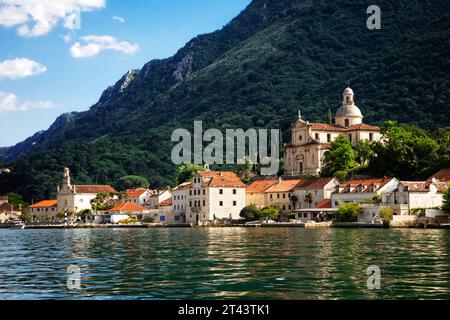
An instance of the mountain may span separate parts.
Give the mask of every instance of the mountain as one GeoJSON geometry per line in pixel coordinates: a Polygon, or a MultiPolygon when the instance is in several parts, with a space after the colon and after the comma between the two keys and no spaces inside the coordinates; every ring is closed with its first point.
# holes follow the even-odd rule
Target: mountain
{"type": "Polygon", "coordinates": [[[442,0],[420,0],[377,1],[382,11],[381,30],[369,30],[366,25],[368,1],[360,0],[347,1],[277,0],[254,0],[247,8],[221,30],[194,38],[170,58],[150,61],[139,70],[129,71],[114,85],[104,92],[98,102],[87,111],[63,116],[49,130],[42,132],[11,148],[0,150],[0,158],[12,168],[12,183],[2,188],[16,190],[27,198],[46,198],[53,195],[64,165],[71,167],[76,183],[113,183],[125,175],[142,175],[150,180],[154,188],[174,183],[174,166],[170,161],[172,131],[176,128],[192,129],[194,120],[203,120],[205,128],[282,128],[285,141],[289,136],[289,128],[299,109],[309,121],[325,121],[328,110],[335,111],[340,102],[342,91],[349,79],[355,92],[357,103],[364,113],[366,122],[376,124],[388,119],[418,125],[428,130],[450,125],[450,9],[450,2],[442,0]]]}

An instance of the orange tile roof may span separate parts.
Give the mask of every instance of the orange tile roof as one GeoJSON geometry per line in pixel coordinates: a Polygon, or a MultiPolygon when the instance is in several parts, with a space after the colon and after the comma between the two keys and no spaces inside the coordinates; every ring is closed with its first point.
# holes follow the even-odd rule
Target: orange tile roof
{"type": "MultiPolygon", "coordinates": [[[[339,185],[340,188],[346,188],[351,187],[356,188],[351,192],[356,193],[360,192],[356,187],[361,186],[365,187],[363,191],[362,192],[372,192],[367,189],[367,187],[372,186],[378,186],[378,187],[375,191],[379,190],[380,189],[393,179],[394,178],[379,178],[375,179],[367,179],[349,180],[344,182],[339,185]]],[[[348,191],[344,189],[341,193],[348,193],[348,191]]]]}
{"type": "Polygon", "coordinates": [[[170,199],[167,199],[163,201],[159,204],[159,207],[167,207],[172,206],[172,198],[168,198],[170,199]]]}
{"type": "Polygon", "coordinates": [[[140,188],[138,189],[129,189],[126,191],[129,197],[131,198],[135,198],[139,197],[143,194],[149,190],[144,188],[140,188]]]}
{"type": "Polygon", "coordinates": [[[445,168],[443,169],[442,169],[429,178],[427,181],[431,181],[433,177],[434,178],[435,178],[441,182],[450,182],[450,168],[445,168]]]}
{"type": "Polygon", "coordinates": [[[331,199],[325,199],[319,203],[315,208],[321,209],[322,208],[332,208],[332,204],[331,199]]]}
{"type": "Polygon", "coordinates": [[[266,191],[267,192],[271,193],[274,192],[287,192],[291,191],[298,185],[303,181],[299,179],[294,179],[292,180],[284,180],[279,183],[273,187],[266,191]]]}
{"type": "Polygon", "coordinates": [[[247,186],[246,191],[248,193],[259,193],[267,191],[268,189],[272,187],[279,182],[278,181],[277,179],[271,179],[269,180],[257,180],[251,183],[247,186]]]}
{"type": "Polygon", "coordinates": [[[57,206],[57,200],[46,200],[39,202],[28,207],[31,208],[40,208],[53,207],[57,206]]]}
{"type": "Polygon", "coordinates": [[[345,132],[359,130],[380,131],[380,128],[378,126],[374,126],[366,124],[360,124],[351,126],[347,128],[337,125],[333,125],[322,123],[311,123],[309,124],[312,130],[323,131],[345,132]]]}
{"type": "Polygon", "coordinates": [[[146,210],[146,209],[140,206],[134,204],[130,202],[125,202],[127,203],[119,203],[118,205],[111,209],[106,212],[115,212],[132,211],[142,211],[146,210]]]}
{"type": "Polygon", "coordinates": [[[245,188],[245,185],[234,172],[223,172],[203,171],[199,171],[198,173],[204,180],[204,185],[208,187],[241,187],[245,188]]]}
{"type": "Polygon", "coordinates": [[[101,193],[117,193],[117,191],[112,187],[108,185],[74,185],[74,189],[76,193],[88,193],[92,194],[101,193]]]}

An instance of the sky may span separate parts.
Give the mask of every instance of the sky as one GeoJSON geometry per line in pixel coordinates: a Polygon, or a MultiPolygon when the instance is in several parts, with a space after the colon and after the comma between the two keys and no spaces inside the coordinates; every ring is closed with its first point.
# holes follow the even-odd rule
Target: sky
{"type": "Polygon", "coordinates": [[[251,0],[57,0],[0,0],[0,147],[10,146],[24,140],[38,131],[47,129],[60,114],[72,111],[84,111],[97,102],[103,90],[117,81],[129,70],[139,68],[152,59],[169,57],[196,35],[211,32],[221,28],[246,7],[251,0]]]}

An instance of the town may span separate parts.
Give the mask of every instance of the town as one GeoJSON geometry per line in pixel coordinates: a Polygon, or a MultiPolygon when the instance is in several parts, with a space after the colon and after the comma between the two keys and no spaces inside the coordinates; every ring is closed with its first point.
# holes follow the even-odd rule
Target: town
{"type": "Polygon", "coordinates": [[[57,224],[64,226],[100,226],[104,225],[123,226],[220,226],[226,225],[267,226],[330,226],[348,223],[352,226],[379,227],[389,225],[393,227],[429,226],[446,227],[449,221],[445,198],[450,184],[450,168],[440,170],[424,181],[406,181],[392,177],[383,176],[376,178],[364,176],[354,176],[348,180],[332,176],[318,176],[323,170],[324,157],[330,150],[332,142],[343,136],[355,147],[359,141],[382,141],[383,137],[379,127],[363,123],[363,116],[360,109],[355,105],[353,90],[349,87],[344,90],[342,103],[334,118],[334,123],[314,123],[304,120],[300,112],[297,120],[292,127],[291,141],[285,145],[285,167],[283,176],[254,176],[245,184],[236,173],[229,171],[211,171],[208,165],[195,171],[191,177],[174,188],[153,190],[146,187],[123,190],[117,190],[109,185],[72,185],[70,168],[63,169],[61,185],[57,187],[57,197],[31,204],[25,211],[20,206],[15,208],[5,196],[0,197],[0,224],[26,227],[20,221],[25,215],[28,219],[27,226],[57,224]]]}

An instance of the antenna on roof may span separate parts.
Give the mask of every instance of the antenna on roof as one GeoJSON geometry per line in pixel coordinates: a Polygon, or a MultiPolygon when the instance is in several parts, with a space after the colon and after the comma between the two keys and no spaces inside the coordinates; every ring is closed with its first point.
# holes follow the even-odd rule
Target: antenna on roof
{"type": "Polygon", "coordinates": [[[349,80],[347,80],[347,87],[350,87],[351,81],[349,80]]]}

